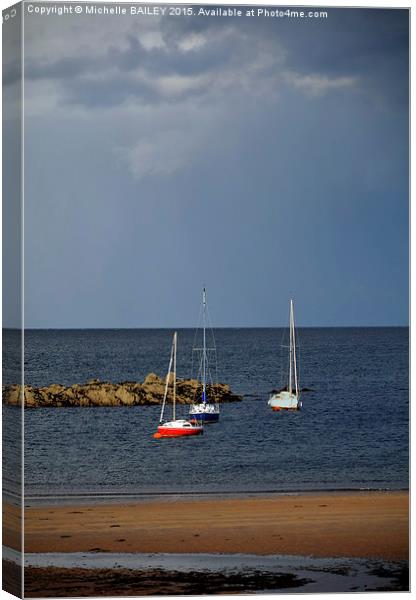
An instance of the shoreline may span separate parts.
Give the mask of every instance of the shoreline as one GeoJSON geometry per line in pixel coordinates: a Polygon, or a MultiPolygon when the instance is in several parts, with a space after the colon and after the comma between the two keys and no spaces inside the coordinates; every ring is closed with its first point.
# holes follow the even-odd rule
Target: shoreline
{"type": "MultiPolygon", "coordinates": [[[[228,569],[183,571],[160,568],[128,569],[121,567],[107,569],[103,568],[93,569],[87,568],[31,567],[25,569],[25,597],[127,596],[186,595],[268,593],[328,593],[362,591],[409,591],[409,573],[407,564],[374,562],[362,564],[352,561],[344,562],[322,565],[308,564],[296,566],[276,564],[272,570],[253,569],[233,570],[228,569]]],[[[13,564],[3,560],[3,573],[10,576],[13,572],[13,564]]]]}
{"type": "MultiPolygon", "coordinates": [[[[262,498],[276,498],[286,497],[328,495],[328,496],[364,494],[395,494],[400,493],[409,494],[409,487],[383,488],[351,488],[347,487],[333,488],[318,488],[308,489],[283,489],[279,490],[273,489],[247,490],[194,491],[180,490],[176,491],[114,492],[107,491],[101,492],[73,492],[58,494],[49,494],[25,495],[25,508],[67,507],[97,506],[104,505],[137,504],[157,502],[166,503],[173,502],[211,500],[240,500],[262,498]]],[[[3,500],[9,504],[16,504],[16,498],[19,503],[23,500],[21,496],[10,491],[3,490],[3,500]]]]}
{"type": "MultiPolygon", "coordinates": [[[[352,561],[328,562],[324,564],[306,563],[295,565],[276,563],[272,569],[252,568],[236,570],[223,569],[217,570],[171,570],[163,568],[126,569],[122,567],[112,568],[88,568],[30,567],[25,570],[25,597],[34,597],[124,596],[141,595],[193,595],[243,593],[328,593],[362,591],[409,591],[409,574],[407,565],[398,563],[363,562],[352,561]]],[[[3,560],[3,572],[7,575],[13,568],[11,563],[3,560]]]]}
{"type": "MultiPolygon", "coordinates": [[[[25,552],[118,552],[155,553],[237,553],[263,555],[297,555],[301,556],[375,558],[390,560],[409,560],[409,493],[402,491],[380,492],[363,492],[302,493],[255,497],[194,499],[180,498],[130,503],[37,506],[25,508],[25,552]]],[[[17,547],[18,532],[12,525],[17,522],[18,510],[14,505],[4,503],[4,544],[12,548],[17,547]]]]}

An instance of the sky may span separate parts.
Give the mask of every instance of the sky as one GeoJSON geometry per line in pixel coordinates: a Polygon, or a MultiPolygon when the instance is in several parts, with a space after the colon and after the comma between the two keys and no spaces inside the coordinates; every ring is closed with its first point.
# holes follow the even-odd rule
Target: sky
{"type": "MultiPolygon", "coordinates": [[[[217,327],[286,326],[289,298],[293,296],[299,326],[408,325],[408,11],[402,10],[331,8],[326,19],[288,19],[152,16],[25,16],[25,326],[30,328],[193,327],[197,321],[202,286],[206,286],[212,322],[217,327]]],[[[17,72],[12,61],[5,66],[7,94],[16,90],[17,72]]],[[[13,312],[5,311],[5,326],[15,326],[13,312]]]]}

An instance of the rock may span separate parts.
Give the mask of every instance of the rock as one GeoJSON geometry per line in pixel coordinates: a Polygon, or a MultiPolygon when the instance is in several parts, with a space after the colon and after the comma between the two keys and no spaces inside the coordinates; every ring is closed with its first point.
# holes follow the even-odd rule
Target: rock
{"type": "Polygon", "coordinates": [[[95,386],[90,389],[87,388],[81,392],[82,396],[86,399],[90,401],[90,405],[95,406],[110,406],[114,404],[114,402],[111,397],[113,395],[108,393],[108,390],[95,386]]]}
{"type": "Polygon", "coordinates": [[[21,406],[21,389],[20,385],[12,385],[10,386],[3,386],[3,402],[15,406],[21,406]]]}
{"type": "Polygon", "coordinates": [[[58,394],[62,392],[65,388],[64,386],[56,384],[51,384],[47,389],[49,394],[58,394]]]}
{"type": "Polygon", "coordinates": [[[149,373],[145,378],[144,382],[143,383],[144,385],[158,383],[156,384],[160,384],[162,381],[160,377],[157,374],[153,373],[149,373]]]}
{"type": "Polygon", "coordinates": [[[37,401],[33,394],[25,394],[25,408],[34,408],[39,405],[37,402],[37,401]]]}
{"type": "Polygon", "coordinates": [[[121,404],[126,405],[130,405],[134,404],[135,400],[135,396],[124,387],[120,386],[117,390],[115,394],[116,398],[120,398],[121,404]]]}
{"type": "MultiPolygon", "coordinates": [[[[101,382],[97,379],[91,380],[85,384],[76,384],[67,387],[57,384],[53,384],[40,388],[25,386],[24,392],[25,398],[25,407],[29,408],[44,407],[103,406],[129,406],[161,404],[164,395],[165,385],[165,380],[153,373],[149,373],[143,383],[133,382],[127,382],[116,384],[105,382],[101,382]]],[[[177,404],[189,404],[201,398],[202,394],[202,386],[197,380],[177,380],[177,404]]],[[[207,386],[207,395],[215,401],[222,402],[242,401],[242,397],[232,393],[229,386],[225,384],[207,386]]],[[[17,385],[3,386],[3,403],[13,406],[21,406],[21,386],[17,385]]],[[[167,402],[172,403],[172,385],[168,390],[167,402]]],[[[169,374],[172,381],[173,374],[169,374]]]]}

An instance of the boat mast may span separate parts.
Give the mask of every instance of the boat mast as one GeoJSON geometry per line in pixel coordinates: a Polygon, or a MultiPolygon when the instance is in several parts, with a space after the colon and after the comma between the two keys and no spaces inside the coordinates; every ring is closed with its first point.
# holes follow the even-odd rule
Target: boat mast
{"type": "Polygon", "coordinates": [[[176,366],[177,344],[177,332],[174,333],[173,342],[173,377],[174,375],[173,384],[173,421],[177,420],[176,419],[176,366]]]}
{"type": "Polygon", "coordinates": [[[293,351],[293,364],[294,370],[295,388],[295,392],[297,398],[298,396],[298,391],[299,393],[298,386],[297,368],[296,351],[296,345],[295,330],[294,313],[293,300],[291,300],[291,304],[292,324],[292,329],[293,351]]]}
{"type": "Polygon", "coordinates": [[[290,333],[289,331],[290,340],[289,361],[289,394],[292,394],[292,375],[293,353],[293,340],[292,333],[293,303],[292,298],[290,301],[290,320],[289,327],[290,333]]]}
{"type": "Polygon", "coordinates": [[[173,360],[174,346],[176,333],[175,331],[174,338],[174,339],[171,350],[169,363],[168,370],[166,377],[164,395],[162,405],[161,413],[159,422],[162,423],[163,419],[166,402],[168,390],[170,376],[172,365],[173,360]]]}
{"type": "Polygon", "coordinates": [[[203,299],[202,297],[203,305],[203,371],[202,375],[203,381],[202,380],[203,386],[202,400],[204,404],[206,401],[206,291],[204,286],[203,291],[203,299]]]}

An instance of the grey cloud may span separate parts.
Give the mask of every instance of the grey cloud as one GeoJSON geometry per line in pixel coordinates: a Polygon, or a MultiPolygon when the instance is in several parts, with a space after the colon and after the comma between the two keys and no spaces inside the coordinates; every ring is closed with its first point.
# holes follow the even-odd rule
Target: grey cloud
{"type": "Polygon", "coordinates": [[[248,39],[231,26],[222,30],[222,35],[205,33],[206,38],[200,48],[183,49],[179,42],[184,42],[184,36],[177,37],[167,36],[165,47],[146,49],[137,35],[127,34],[125,48],[116,48],[110,45],[105,55],[80,58],[69,56],[56,61],[42,64],[28,60],[27,75],[30,79],[55,80],[61,84],[64,102],[89,106],[113,106],[125,102],[127,98],[136,98],[143,102],[177,101],[185,97],[210,95],[218,88],[243,86],[255,90],[259,87],[261,78],[267,80],[273,77],[273,63],[280,54],[279,48],[260,38],[260,42],[248,39]]]}
{"type": "Polygon", "coordinates": [[[70,87],[65,88],[64,97],[64,101],[69,104],[78,104],[87,107],[112,107],[120,105],[126,102],[130,97],[139,98],[145,104],[153,104],[158,102],[159,96],[155,90],[149,85],[144,83],[132,83],[126,80],[121,73],[112,77],[111,81],[105,79],[100,81],[85,79],[75,79],[70,87]]]}
{"type": "MultiPolygon", "coordinates": [[[[336,9],[328,9],[328,19],[290,21],[207,18],[178,19],[166,18],[152,24],[161,34],[165,46],[146,49],[140,39],[141,34],[138,24],[130,25],[118,34],[124,43],[117,46],[109,38],[108,47],[98,55],[73,56],[73,39],[68,39],[67,56],[40,61],[32,58],[29,46],[26,61],[26,76],[32,79],[59,80],[65,101],[86,106],[111,106],[124,101],[126,97],[135,97],[145,102],[162,102],[167,98],[151,81],[163,76],[175,75],[189,77],[208,75],[210,91],[214,81],[245,70],[260,54],[272,58],[270,67],[251,72],[253,89],[259,84],[259,80],[277,80],[282,73],[286,82],[291,80],[287,73],[294,75],[293,81],[333,80],[334,84],[327,87],[328,91],[337,87],[336,81],[360,81],[363,90],[379,99],[384,95],[384,102],[406,103],[408,94],[406,84],[408,68],[408,11],[336,9]],[[206,42],[185,52],[180,46],[189,35],[201,35],[206,42]],[[133,73],[142,70],[147,76],[134,79],[133,73]],[[118,89],[110,92],[111,82],[115,82],[118,89]],[[386,84],[386,72],[390,80],[386,84]],[[102,82],[107,78],[108,85],[102,82]]],[[[4,84],[9,84],[16,80],[16,66],[5,64],[4,84]]],[[[188,97],[205,93],[204,86],[188,86],[188,97]]],[[[95,32],[87,29],[85,35],[93,36],[95,32]]],[[[174,94],[174,100],[182,95],[174,94]]],[[[35,44],[44,42],[40,38],[35,44]]]]}
{"type": "Polygon", "coordinates": [[[223,19],[162,19],[158,24],[164,47],[145,48],[137,27],[127,29],[122,35],[124,43],[116,46],[109,40],[107,49],[98,56],[71,56],[71,46],[68,42],[68,55],[55,61],[39,63],[28,57],[27,76],[34,79],[51,79],[59,81],[62,87],[64,101],[87,106],[111,106],[122,103],[129,97],[145,102],[175,101],[184,97],[210,95],[216,86],[222,89],[240,86],[244,83],[245,89],[255,89],[269,82],[269,87],[303,81],[303,85],[294,85],[302,93],[309,80],[314,86],[319,81],[329,83],[321,87],[326,92],[342,87],[346,90],[360,79],[364,89],[377,94],[395,94],[383,81],[387,56],[394,77],[398,79],[405,75],[406,61],[402,58],[407,46],[406,11],[398,11],[390,25],[391,11],[374,16],[374,11],[330,11],[330,21],[324,20],[292,23],[271,21],[223,19]],[[170,96],[157,80],[168,77],[200,78],[199,85],[183,85],[183,92],[175,90],[170,96]],[[193,35],[201,36],[202,44],[186,49],[187,40],[193,35]]]}
{"type": "Polygon", "coordinates": [[[167,46],[163,49],[158,48],[145,50],[138,37],[129,34],[128,39],[128,49],[123,51],[117,50],[113,52],[109,52],[107,58],[108,64],[114,64],[122,71],[130,71],[142,67],[156,75],[177,73],[183,75],[192,75],[202,73],[216,68],[228,60],[235,50],[232,45],[235,40],[231,39],[219,46],[206,45],[199,51],[181,52],[177,45],[170,40],[166,40],[167,46]]]}
{"type": "MultiPolygon", "coordinates": [[[[386,103],[393,105],[407,100],[407,88],[409,41],[409,31],[408,24],[409,14],[407,10],[362,10],[346,9],[334,10],[328,9],[329,19],[310,22],[303,22],[297,25],[296,43],[293,43],[293,29],[282,28],[281,39],[288,51],[287,61],[291,68],[301,75],[319,74],[335,78],[342,77],[355,77],[360,79],[364,90],[371,96],[378,99],[383,96],[386,103]]],[[[268,28],[268,35],[272,34],[268,28]]]]}
{"type": "MultiPolygon", "coordinates": [[[[54,62],[50,62],[46,64],[40,64],[29,59],[28,57],[25,68],[25,76],[30,79],[49,79],[64,80],[76,77],[85,72],[97,66],[97,61],[86,58],[84,59],[69,57],[61,59],[54,62]]],[[[102,65],[104,63],[100,61],[102,65]]]]}

